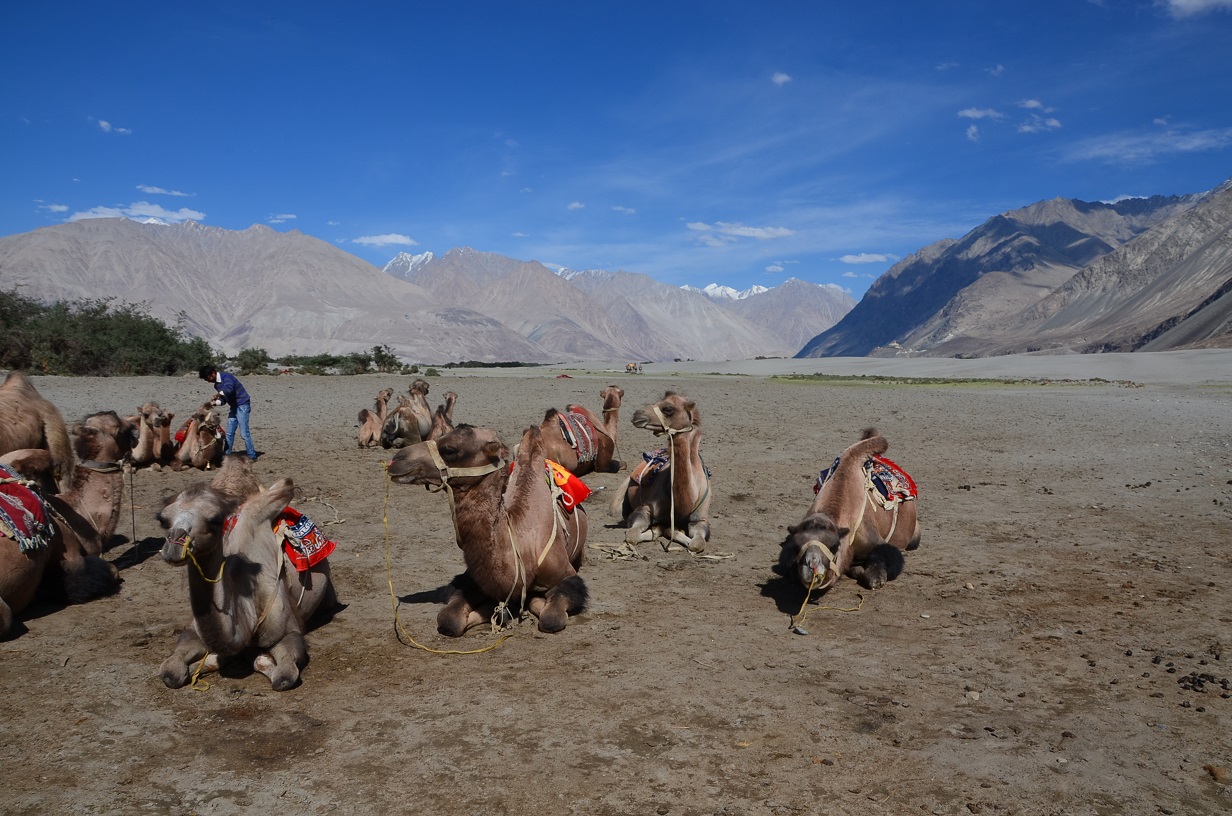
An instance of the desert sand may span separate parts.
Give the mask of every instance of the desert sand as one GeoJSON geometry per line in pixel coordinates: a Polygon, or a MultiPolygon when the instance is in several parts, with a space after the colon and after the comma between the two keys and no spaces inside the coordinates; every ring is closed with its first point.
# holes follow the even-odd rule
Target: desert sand
{"type": "MultiPolygon", "coordinates": [[[[598,410],[600,388],[614,382],[625,390],[618,452],[630,460],[659,441],[628,423],[633,410],[673,388],[695,399],[703,411],[703,456],[713,472],[712,539],[705,559],[647,542],[633,559],[610,555],[624,537],[606,506],[624,474],[588,476],[591,550],[582,568],[592,605],[557,635],[543,635],[526,619],[501,646],[476,655],[440,655],[409,646],[407,636],[430,649],[479,649],[497,641],[486,628],[455,642],[435,633],[440,589],[462,568],[445,496],[384,481],[386,451],[355,448],[356,414],[382,386],[405,392],[410,376],[246,376],[263,481],[289,476],[303,489],[297,505],[339,543],[331,562],[344,609],[307,634],[310,659],[299,688],[281,694],[243,666],[209,677],[208,691],[165,689],[157,670],[188,617],[185,573],[158,558],[160,501],[204,474],[137,471],[117,544],[105,555],[123,571],[121,592],[80,606],[38,603],[0,648],[0,811],[15,814],[79,813],[758,814],[1212,814],[1232,811],[1232,665],[1232,351],[1192,353],[943,360],[835,360],[660,364],[626,376],[622,364],[447,372],[431,379],[431,404],[454,389],[457,420],[494,427],[510,445],[547,407],[579,402],[598,410]],[[889,453],[919,484],[923,540],[898,578],[874,593],[844,579],[809,608],[803,636],[788,630],[804,590],[775,574],[779,543],[808,506],[816,473],[871,424],[888,436],[889,453]],[[1044,383],[886,383],[783,381],[766,376],[789,371],[907,376],[1049,378],[1044,383]]],[[[71,421],[97,409],[129,413],[150,398],[185,416],[209,394],[205,383],[189,378],[39,379],[35,384],[71,421]]]]}

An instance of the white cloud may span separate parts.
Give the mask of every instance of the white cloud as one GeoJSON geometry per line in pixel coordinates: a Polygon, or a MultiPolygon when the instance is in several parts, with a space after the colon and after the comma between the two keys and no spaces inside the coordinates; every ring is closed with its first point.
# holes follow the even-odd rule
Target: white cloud
{"type": "Polygon", "coordinates": [[[878,276],[866,273],[859,273],[851,271],[846,271],[842,273],[842,277],[854,279],[874,279],[878,276]]]}
{"type": "Polygon", "coordinates": [[[1116,164],[1134,164],[1149,163],[1164,155],[1207,152],[1221,150],[1232,144],[1232,127],[1197,131],[1170,130],[1162,133],[1156,132],[1141,134],[1116,134],[1085,140],[1071,147],[1065,157],[1072,161],[1098,160],[1116,164]]]}
{"type": "Polygon", "coordinates": [[[966,130],[966,137],[969,141],[978,142],[980,138],[980,131],[978,126],[972,123],[966,130]]]}
{"type": "Polygon", "coordinates": [[[1195,16],[1218,10],[1232,11],[1232,0],[1166,0],[1165,4],[1173,17],[1180,18],[1195,16]]]}
{"type": "Polygon", "coordinates": [[[519,238],[524,238],[529,237],[529,234],[524,232],[519,231],[511,234],[512,237],[519,238]]]}
{"type": "Polygon", "coordinates": [[[1037,110],[1046,113],[1052,113],[1056,109],[1044,105],[1040,100],[1034,99],[1024,99],[1017,102],[1018,107],[1031,110],[1037,110]]]}
{"type": "Polygon", "coordinates": [[[292,214],[272,214],[267,220],[268,223],[275,224],[284,223],[287,221],[296,219],[298,215],[292,214]]]}
{"type": "Polygon", "coordinates": [[[611,209],[616,212],[632,215],[637,213],[635,209],[619,205],[614,205],[611,209]]]}
{"type": "Polygon", "coordinates": [[[140,184],[136,186],[139,191],[152,195],[165,195],[179,197],[191,197],[192,194],[182,192],[174,190],[168,190],[160,187],[140,184]]]}
{"type": "Polygon", "coordinates": [[[72,222],[96,218],[107,218],[122,217],[147,223],[172,224],[190,220],[202,221],[207,217],[204,213],[186,208],[173,211],[145,201],[138,201],[125,206],[108,207],[98,206],[88,210],[73,213],[66,221],[72,222]]]}
{"type": "Polygon", "coordinates": [[[702,233],[697,239],[699,243],[709,246],[723,246],[740,238],[754,238],[760,240],[769,240],[796,235],[795,231],[784,227],[752,227],[741,224],[720,221],[712,225],[701,222],[691,222],[686,225],[688,229],[702,233]]]}
{"type": "Polygon", "coordinates": [[[1044,132],[1058,129],[1062,127],[1062,123],[1057,119],[1053,117],[1044,117],[1037,114],[1032,114],[1028,119],[1018,125],[1017,130],[1021,133],[1033,133],[1044,132]]]}
{"type": "Polygon", "coordinates": [[[940,71],[947,71],[959,67],[959,63],[955,62],[945,62],[939,64],[935,66],[935,70],[940,71]]]}
{"type": "Polygon", "coordinates": [[[400,234],[383,234],[379,235],[364,236],[352,239],[354,243],[372,247],[379,247],[392,245],[413,246],[418,246],[417,242],[408,236],[400,234]]]}
{"type": "Polygon", "coordinates": [[[786,270],[783,265],[777,263],[773,263],[765,267],[765,271],[768,273],[780,273],[786,270]]]}
{"type": "Polygon", "coordinates": [[[958,111],[957,115],[962,118],[966,118],[978,120],[984,119],[1002,120],[1006,115],[992,108],[966,108],[958,111]]]}
{"type": "Polygon", "coordinates": [[[883,263],[898,260],[898,256],[886,253],[861,253],[853,255],[851,254],[841,256],[839,259],[842,263],[852,264],[883,263]]]}
{"type": "Polygon", "coordinates": [[[567,209],[572,210],[579,210],[585,208],[586,205],[584,203],[577,201],[573,201],[567,205],[567,209]]]}
{"type": "Polygon", "coordinates": [[[39,209],[44,209],[54,213],[66,212],[70,208],[66,205],[58,204],[44,204],[40,203],[38,206],[39,209]]]}
{"type": "Polygon", "coordinates": [[[110,133],[114,133],[122,135],[129,135],[133,132],[129,128],[114,126],[109,121],[98,119],[97,123],[99,127],[103,132],[110,133]]]}
{"type": "Polygon", "coordinates": [[[995,67],[989,68],[984,69],[989,75],[994,77],[1002,75],[1005,71],[1005,67],[998,63],[995,67]]]}
{"type": "Polygon", "coordinates": [[[780,87],[792,81],[792,77],[785,73],[781,72],[777,72],[772,75],[771,80],[772,82],[780,87]]]}

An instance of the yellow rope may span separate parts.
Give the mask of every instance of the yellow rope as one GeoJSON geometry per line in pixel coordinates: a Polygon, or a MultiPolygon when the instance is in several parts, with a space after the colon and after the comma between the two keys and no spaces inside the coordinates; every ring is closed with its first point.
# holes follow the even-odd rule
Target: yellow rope
{"type": "Polygon", "coordinates": [[[391,480],[388,474],[388,465],[385,463],[386,475],[386,488],[383,512],[387,573],[387,578],[394,618],[395,632],[400,642],[433,654],[450,655],[465,655],[478,654],[495,649],[512,636],[512,633],[505,635],[495,642],[485,647],[473,650],[440,650],[425,646],[416,641],[400,624],[398,610],[400,605],[395,592],[392,580],[391,546],[389,530],[388,515],[391,480]]]}
{"type": "MultiPolygon", "coordinates": [[[[794,629],[801,627],[810,610],[806,609],[812,593],[818,582],[818,575],[814,573],[799,612],[789,621],[789,629],[794,629]]],[[[819,606],[815,609],[847,613],[860,611],[865,598],[861,593],[857,593],[860,602],[854,607],[846,608],[830,606],[819,606]]]]}
{"type": "Polygon", "coordinates": [[[205,692],[209,690],[211,686],[207,681],[200,680],[199,678],[208,656],[208,650],[206,655],[202,657],[190,681],[189,687],[193,690],[205,692]]]}
{"type": "Polygon", "coordinates": [[[184,543],[184,553],[196,568],[201,578],[208,583],[218,583],[221,581],[226,562],[226,556],[224,556],[220,565],[220,569],[217,577],[213,579],[208,578],[204,573],[203,569],[190,548],[191,540],[191,536],[186,536],[184,543]]]}

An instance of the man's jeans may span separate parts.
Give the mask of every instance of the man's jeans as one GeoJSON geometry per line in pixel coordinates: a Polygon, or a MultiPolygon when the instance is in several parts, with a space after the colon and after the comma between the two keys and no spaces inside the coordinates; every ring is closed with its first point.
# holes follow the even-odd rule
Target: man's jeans
{"type": "Polygon", "coordinates": [[[239,429],[246,446],[247,454],[250,459],[256,459],[256,451],[253,444],[249,423],[251,408],[249,404],[236,406],[229,414],[227,423],[225,453],[230,454],[233,450],[234,440],[237,428],[239,429]]]}

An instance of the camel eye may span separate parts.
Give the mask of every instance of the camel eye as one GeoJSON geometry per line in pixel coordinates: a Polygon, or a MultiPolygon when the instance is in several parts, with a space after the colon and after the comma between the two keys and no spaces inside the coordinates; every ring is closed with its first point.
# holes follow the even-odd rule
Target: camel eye
{"type": "Polygon", "coordinates": [[[672,416],[675,412],[675,407],[670,405],[666,405],[660,409],[664,416],[672,416]]]}

